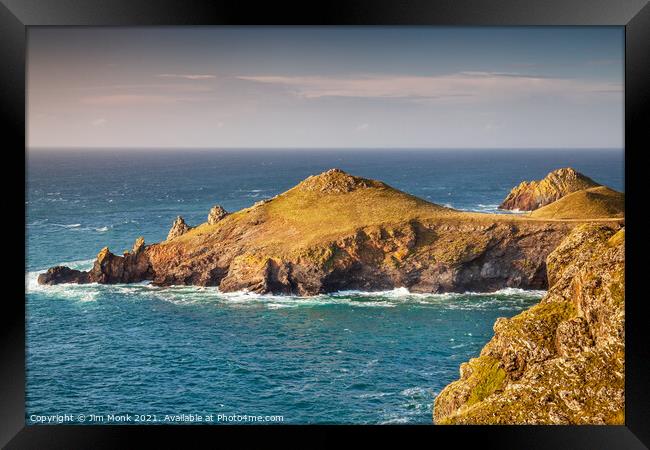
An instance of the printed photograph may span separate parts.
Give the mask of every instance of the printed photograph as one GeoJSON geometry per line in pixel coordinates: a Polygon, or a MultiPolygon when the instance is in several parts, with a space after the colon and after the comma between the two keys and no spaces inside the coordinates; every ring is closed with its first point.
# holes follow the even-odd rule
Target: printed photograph
{"type": "Polygon", "coordinates": [[[588,425],[624,424],[625,388],[624,27],[232,27],[29,27],[27,35],[25,259],[26,359],[26,424],[143,425],[473,424],[588,425]]]}

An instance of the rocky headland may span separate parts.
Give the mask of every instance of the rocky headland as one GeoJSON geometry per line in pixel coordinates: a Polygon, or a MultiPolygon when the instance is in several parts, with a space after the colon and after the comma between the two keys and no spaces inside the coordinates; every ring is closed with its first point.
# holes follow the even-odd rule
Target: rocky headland
{"type": "Polygon", "coordinates": [[[600,186],[595,181],[571,168],[562,168],[551,172],[543,180],[531,181],[523,181],[517,186],[511,190],[499,207],[501,209],[508,210],[531,211],[554,202],[571,193],[600,186]]]}
{"type": "Polygon", "coordinates": [[[594,220],[573,227],[546,259],[547,294],[538,304],[511,319],[501,318],[494,323],[494,337],[487,343],[478,356],[460,366],[460,378],[443,389],[434,402],[433,420],[439,424],[624,424],[624,401],[625,347],[624,343],[625,259],[624,195],[605,186],[601,186],[572,169],[559,169],[538,182],[524,183],[513,189],[502,206],[509,209],[533,210],[525,217],[564,221],[608,217],[616,220],[609,222],[594,220]]]}
{"type": "Polygon", "coordinates": [[[76,283],[120,283],[150,280],[156,285],[187,285],[218,286],[222,292],[245,290],[260,293],[276,293],[306,296],[347,289],[380,290],[405,287],[414,292],[434,293],[440,292],[492,291],[504,288],[545,289],[548,285],[546,273],[546,257],[582,219],[577,217],[566,220],[462,212],[434,204],[395,189],[379,181],[355,177],[336,168],[306,179],[290,190],[237,212],[228,213],[218,205],[212,208],[205,223],[190,228],[181,217],[176,218],[166,241],[145,246],[141,237],[132,250],[118,257],[105,248],[99,254],[92,270],[83,272],[57,266],[38,276],[40,284],[76,283]]]}

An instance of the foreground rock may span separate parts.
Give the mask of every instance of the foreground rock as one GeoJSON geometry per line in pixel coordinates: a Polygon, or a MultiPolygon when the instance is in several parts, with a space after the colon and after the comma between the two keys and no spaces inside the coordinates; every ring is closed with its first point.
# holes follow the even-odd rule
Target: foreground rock
{"type": "MultiPolygon", "coordinates": [[[[535,220],[516,216],[467,213],[433,204],[395,189],[379,181],[352,176],[338,169],[333,169],[318,175],[309,177],[290,190],[250,207],[191,228],[179,217],[167,240],[144,248],[142,259],[101,254],[87,280],[152,280],[155,285],[189,285],[218,286],[222,292],[245,290],[260,293],[310,295],[347,289],[380,290],[405,287],[414,292],[445,292],[492,291],[508,287],[531,289],[547,288],[546,257],[579,222],[535,220]]],[[[50,282],[64,282],[65,277],[50,277],[50,282]]],[[[71,282],[84,282],[83,276],[70,277],[71,282]]]]}
{"type": "Polygon", "coordinates": [[[434,421],[441,424],[624,424],[624,230],[596,224],[578,226],[549,256],[547,262],[550,290],[539,304],[510,319],[498,319],[494,326],[495,337],[483,348],[479,357],[461,365],[460,379],[446,387],[434,401],[434,421]]]}
{"type": "Polygon", "coordinates": [[[499,207],[501,209],[508,210],[531,211],[556,201],[570,193],[599,186],[596,182],[571,168],[562,168],[549,173],[544,179],[536,181],[524,181],[510,191],[508,195],[499,207]]]}

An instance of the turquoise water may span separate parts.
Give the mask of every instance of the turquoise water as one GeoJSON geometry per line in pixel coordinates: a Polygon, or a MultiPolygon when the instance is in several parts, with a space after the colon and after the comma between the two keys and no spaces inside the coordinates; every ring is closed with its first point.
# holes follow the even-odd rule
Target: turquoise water
{"type": "Polygon", "coordinates": [[[143,235],[148,243],[163,240],[175,216],[181,213],[191,225],[202,222],[214,202],[232,211],[283,191],[309,175],[337,166],[353,174],[381,179],[395,187],[433,201],[468,210],[492,212],[511,187],[523,179],[539,178],[557,167],[572,166],[600,182],[623,191],[623,153],[611,150],[551,151],[349,151],[345,152],[247,151],[134,152],[116,151],[68,151],[29,152],[28,165],[26,292],[27,423],[35,423],[47,415],[66,414],[65,423],[93,423],[92,414],[107,420],[112,415],[144,416],[159,423],[170,423],[166,415],[214,415],[211,423],[232,423],[216,416],[283,416],[283,423],[430,423],[433,398],[444,386],[458,377],[458,365],[476,355],[491,336],[496,317],[509,317],[536,303],[544,293],[509,290],[486,294],[415,295],[401,289],[378,293],[344,292],[308,298],[219,293],[216,288],[180,287],[157,288],[146,284],[108,286],[86,285],[37,286],[36,275],[50,266],[61,263],[87,269],[100,248],[107,244],[115,253],[131,247],[136,236],[143,235]]]}

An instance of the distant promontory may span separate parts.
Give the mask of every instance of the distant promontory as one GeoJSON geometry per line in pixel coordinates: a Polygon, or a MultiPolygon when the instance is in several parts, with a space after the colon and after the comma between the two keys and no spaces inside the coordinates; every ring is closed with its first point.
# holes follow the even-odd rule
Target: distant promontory
{"type": "Polygon", "coordinates": [[[550,172],[546,177],[541,180],[533,181],[523,181],[517,186],[513,188],[498,208],[508,210],[531,211],[554,202],[571,193],[582,190],[601,186],[590,178],[578,172],[572,168],[562,168],[550,172]]]}
{"type": "Polygon", "coordinates": [[[603,221],[614,228],[623,220],[618,213],[602,217],[580,217],[582,210],[589,210],[595,201],[591,194],[577,199],[583,208],[571,208],[576,216],[557,218],[463,212],[431,203],[393,188],[379,181],[353,176],[339,169],[332,169],[317,175],[309,177],[288,191],[236,212],[228,213],[218,205],[213,208],[206,223],[191,227],[179,216],[165,241],[145,246],[141,237],[132,250],[116,256],[107,248],[102,249],[89,273],[56,266],[39,277],[39,284],[71,283],[126,283],[150,280],[157,285],[187,285],[218,286],[222,292],[245,290],[260,293],[311,295],[348,289],[377,290],[405,287],[414,292],[445,292],[492,291],[504,288],[543,289],[548,287],[545,258],[580,221],[603,221]]]}

